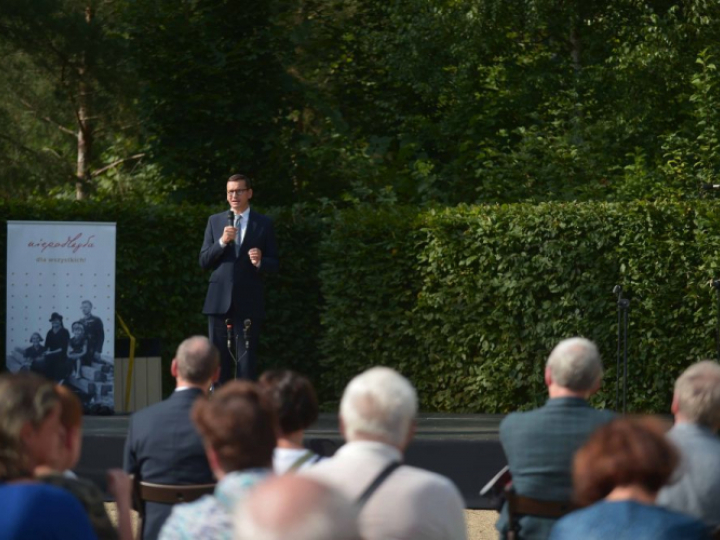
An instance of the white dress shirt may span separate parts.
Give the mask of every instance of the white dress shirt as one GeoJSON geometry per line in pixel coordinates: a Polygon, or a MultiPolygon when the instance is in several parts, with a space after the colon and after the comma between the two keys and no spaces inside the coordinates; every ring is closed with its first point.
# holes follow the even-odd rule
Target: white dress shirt
{"type": "MultiPolygon", "coordinates": [[[[238,246],[242,245],[247,228],[249,218],[250,208],[249,206],[240,214],[235,214],[234,222],[234,226],[238,229],[236,240],[238,246]]],[[[219,243],[223,248],[227,245],[220,238],[219,243]]]]}

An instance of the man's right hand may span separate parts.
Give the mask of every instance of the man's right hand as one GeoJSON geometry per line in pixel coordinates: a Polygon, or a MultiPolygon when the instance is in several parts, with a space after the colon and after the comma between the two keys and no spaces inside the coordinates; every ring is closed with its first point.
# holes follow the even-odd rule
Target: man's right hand
{"type": "Polygon", "coordinates": [[[221,240],[224,245],[228,244],[236,239],[238,229],[227,225],[224,229],[223,234],[221,240]]]}

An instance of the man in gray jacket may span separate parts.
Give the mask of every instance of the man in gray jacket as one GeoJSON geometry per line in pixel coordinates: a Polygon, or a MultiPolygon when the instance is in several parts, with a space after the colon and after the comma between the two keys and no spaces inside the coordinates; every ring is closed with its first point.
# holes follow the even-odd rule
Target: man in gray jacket
{"type": "MultiPolygon", "coordinates": [[[[600,356],[594,343],[586,339],[577,337],[561,341],[551,352],[545,367],[545,381],[548,388],[549,398],[544,406],[531,411],[512,413],[503,419],[500,426],[500,438],[513,480],[513,487],[519,495],[549,501],[570,502],[572,494],[572,460],[576,451],[596,428],[612,419],[613,413],[592,408],[587,400],[600,388],[603,372],[600,356]]],[[[520,537],[524,540],[543,540],[548,537],[555,519],[525,516],[520,518],[520,537]]],[[[507,533],[508,525],[506,504],[496,525],[503,539],[507,533]]]]}
{"type": "Polygon", "coordinates": [[[720,365],[711,361],[703,361],[690,366],[676,381],[671,409],[675,417],[675,424],[668,434],[668,438],[679,448],[681,455],[681,464],[678,468],[674,482],[662,489],[656,503],[696,517],[713,527],[720,526],[720,438],[715,434],[720,427],[720,365]]]}

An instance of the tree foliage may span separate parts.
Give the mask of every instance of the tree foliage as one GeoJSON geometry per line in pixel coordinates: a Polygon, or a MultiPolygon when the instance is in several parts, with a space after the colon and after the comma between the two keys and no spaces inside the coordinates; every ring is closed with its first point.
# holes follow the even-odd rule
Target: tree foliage
{"type": "Polygon", "coordinates": [[[74,193],[77,177],[89,196],[151,197],[156,200],[211,201],[213,186],[239,169],[260,179],[264,201],[281,205],[318,199],[446,203],[695,197],[699,187],[716,179],[718,141],[715,132],[718,91],[716,63],[720,33],[720,6],[704,0],[527,1],[473,0],[270,0],[241,5],[225,0],[105,0],[9,0],[0,6],[0,45],[5,78],[0,83],[0,171],[6,196],[39,194],[54,186],[58,195],[74,193]],[[77,166],[78,132],[87,131],[91,145],[84,173],[77,166]],[[82,118],[81,96],[87,97],[87,119],[82,118]]]}
{"type": "Polygon", "coordinates": [[[127,162],[136,163],[144,154],[138,148],[131,125],[137,124],[129,105],[132,100],[132,86],[127,75],[132,71],[126,60],[126,41],[117,34],[117,19],[113,4],[91,0],[9,0],[0,5],[0,45],[7,53],[2,58],[2,69],[7,75],[1,89],[3,96],[2,114],[9,120],[2,137],[15,152],[4,159],[9,169],[0,171],[13,182],[4,194],[17,195],[35,191],[42,195],[56,187],[58,194],[72,192],[79,200],[97,191],[101,175],[118,172],[116,168],[127,162]],[[19,182],[24,168],[31,181],[19,182]]]}

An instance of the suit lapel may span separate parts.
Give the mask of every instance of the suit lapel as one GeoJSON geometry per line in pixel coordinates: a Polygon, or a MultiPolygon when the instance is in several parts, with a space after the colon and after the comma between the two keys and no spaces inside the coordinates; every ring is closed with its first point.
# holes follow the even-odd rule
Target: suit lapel
{"type": "Polygon", "coordinates": [[[257,221],[254,212],[250,210],[248,218],[248,222],[246,231],[240,249],[241,252],[247,251],[249,250],[249,246],[253,245],[253,240],[256,235],[257,221]]]}

